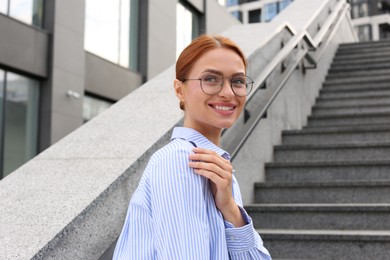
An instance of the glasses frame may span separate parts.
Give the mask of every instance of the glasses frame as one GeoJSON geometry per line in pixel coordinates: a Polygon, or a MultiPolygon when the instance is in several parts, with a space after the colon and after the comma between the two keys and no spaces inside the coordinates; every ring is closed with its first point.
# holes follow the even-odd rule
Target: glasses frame
{"type": "Polygon", "coordinates": [[[233,93],[237,96],[242,97],[248,96],[251,91],[252,91],[254,82],[249,76],[245,75],[244,76],[251,81],[246,83],[245,82],[247,91],[245,95],[238,95],[235,91],[232,85],[232,78],[228,78],[223,76],[221,76],[222,80],[221,82],[219,91],[213,94],[206,93],[203,88],[202,83],[203,78],[210,75],[204,75],[200,78],[188,79],[182,79],[181,81],[183,82],[191,80],[199,80],[200,82],[200,86],[203,92],[207,95],[208,95],[212,96],[217,94],[220,93],[223,88],[224,84],[224,79],[228,79],[230,81],[228,81],[233,93]]]}

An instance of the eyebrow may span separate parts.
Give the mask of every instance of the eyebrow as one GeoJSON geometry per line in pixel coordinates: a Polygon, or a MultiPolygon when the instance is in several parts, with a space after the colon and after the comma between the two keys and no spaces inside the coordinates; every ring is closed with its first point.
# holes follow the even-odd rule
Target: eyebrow
{"type": "MultiPolygon", "coordinates": [[[[210,73],[217,74],[223,76],[224,76],[222,72],[217,70],[211,69],[204,69],[206,70],[202,71],[202,75],[204,73],[210,73]]],[[[235,73],[231,76],[235,76],[244,75],[246,74],[242,72],[238,72],[236,73],[235,73]]]]}

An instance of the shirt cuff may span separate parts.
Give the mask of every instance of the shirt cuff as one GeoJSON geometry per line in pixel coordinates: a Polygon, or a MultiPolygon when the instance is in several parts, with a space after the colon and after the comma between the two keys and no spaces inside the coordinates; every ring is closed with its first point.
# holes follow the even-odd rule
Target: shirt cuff
{"type": "Polygon", "coordinates": [[[241,213],[244,219],[247,224],[245,226],[236,228],[233,225],[233,224],[225,220],[225,230],[227,245],[229,251],[245,251],[250,249],[256,247],[256,240],[254,235],[252,219],[250,217],[243,208],[239,207],[241,213]]]}

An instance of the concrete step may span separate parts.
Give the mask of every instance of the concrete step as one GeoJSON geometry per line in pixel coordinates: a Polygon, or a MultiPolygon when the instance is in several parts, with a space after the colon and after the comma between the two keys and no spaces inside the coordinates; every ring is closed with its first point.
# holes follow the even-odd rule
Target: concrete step
{"type": "Polygon", "coordinates": [[[385,87],[390,88],[390,74],[388,75],[382,75],[364,76],[360,76],[345,78],[335,78],[327,80],[323,85],[325,86],[323,87],[334,86],[354,85],[357,86],[361,85],[374,86],[381,86],[385,87]]]}
{"type": "Polygon", "coordinates": [[[372,96],[368,96],[356,97],[352,98],[347,96],[345,97],[338,97],[326,98],[320,96],[316,101],[316,106],[319,107],[335,107],[340,106],[338,107],[358,106],[363,105],[367,106],[372,105],[389,105],[390,103],[390,95],[376,95],[372,96]]]}
{"type": "Polygon", "coordinates": [[[382,40],[372,41],[360,42],[354,43],[356,42],[348,43],[343,43],[339,45],[338,50],[348,50],[352,49],[369,48],[377,48],[390,46],[390,40],[386,39],[380,39],[382,40]]]}
{"type": "Polygon", "coordinates": [[[328,74],[338,73],[352,71],[372,71],[376,70],[381,69],[381,70],[390,68],[390,63],[379,63],[377,64],[361,64],[351,65],[345,66],[347,65],[342,66],[332,67],[329,69],[328,74]]]}
{"type": "Polygon", "coordinates": [[[366,82],[362,79],[361,81],[350,81],[346,80],[334,81],[329,81],[324,83],[320,93],[335,92],[357,92],[373,90],[379,91],[380,90],[386,90],[390,89],[390,82],[384,81],[375,80],[366,82]]]}
{"type": "Polygon", "coordinates": [[[381,50],[377,51],[376,52],[374,48],[372,52],[362,53],[361,52],[345,55],[341,55],[337,56],[337,55],[334,57],[333,62],[336,62],[348,60],[352,60],[369,59],[373,58],[390,57],[390,51],[383,51],[381,50]]]}
{"type": "Polygon", "coordinates": [[[254,204],[245,206],[246,210],[251,217],[255,228],[266,229],[320,229],[359,230],[390,230],[390,203],[368,204],[348,204],[343,204],[254,204]]]}
{"type": "Polygon", "coordinates": [[[257,232],[262,236],[265,246],[269,251],[273,259],[332,259],[355,260],[365,260],[369,259],[382,260],[388,260],[390,249],[390,231],[365,231],[359,230],[355,231],[337,230],[293,230],[257,229],[257,232]]]}
{"type": "Polygon", "coordinates": [[[345,44],[339,45],[337,52],[337,56],[342,55],[356,53],[362,53],[373,52],[373,51],[377,52],[381,51],[384,52],[388,52],[390,49],[390,45],[388,41],[384,41],[380,42],[374,42],[376,43],[371,42],[367,44],[360,43],[355,45],[343,45],[345,44]]]}
{"type": "Polygon", "coordinates": [[[361,89],[357,91],[342,91],[344,90],[337,91],[322,89],[320,92],[320,97],[324,99],[328,99],[341,98],[345,97],[346,98],[362,98],[364,97],[369,98],[373,98],[386,96],[390,96],[390,88],[386,89],[377,88],[373,88],[371,89],[361,89]]]}
{"type": "Polygon", "coordinates": [[[326,80],[336,78],[345,78],[361,76],[374,76],[379,75],[377,76],[384,75],[389,75],[390,73],[390,69],[377,69],[379,70],[363,71],[342,71],[338,73],[338,72],[333,71],[333,72],[328,74],[326,78],[326,80]]]}
{"type": "Polygon", "coordinates": [[[351,59],[350,56],[344,57],[340,56],[339,55],[337,59],[333,61],[331,66],[334,67],[342,66],[346,65],[363,64],[370,64],[381,63],[385,63],[390,61],[390,56],[388,55],[378,56],[374,54],[380,54],[378,53],[374,53],[372,57],[364,58],[359,58],[351,59]]]}
{"type": "Polygon", "coordinates": [[[357,181],[381,181],[383,180],[390,181],[390,159],[386,161],[356,162],[332,162],[312,163],[308,162],[298,163],[269,163],[265,164],[265,178],[267,182],[309,182],[344,181],[354,180],[357,181]]]}
{"type": "Polygon", "coordinates": [[[376,113],[383,113],[387,112],[390,113],[390,106],[377,106],[375,105],[369,106],[359,105],[361,106],[337,107],[318,107],[316,106],[312,108],[312,114],[313,116],[320,115],[329,115],[329,116],[333,115],[354,114],[367,113],[365,112],[376,113]]]}
{"type": "Polygon", "coordinates": [[[352,126],[361,125],[384,124],[390,124],[390,113],[359,113],[361,114],[353,115],[349,114],[343,115],[337,115],[329,116],[325,115],[309,116],[308,119],[308,123],[307,128],[311,127],[334,126],[352,126]]]}
{"type": "Polygon", "coordinates": [[[333,144],[337,144],[341,143],[345,144],[352,143],[383,143],[384,140],[390,140],[390,126],[385,125],[381,126],[369,126],[350,127],[326,128],[322,128],[295,130],[284,131],[282,134],[282,145],[302,145],[333,144]]]}
{"type": "Polygon", "coordinates": [[[285,204],[296,203],[390,203],[390,181],[384,181],[338,181],[320,182],[280,183],[255,183],[255,203],[267,203],[274,204],[281,203],[285,204]]]}
{"type": "Polygon", "coordinates": [[[362,143],[338,144],[304,145],[282,145],[274,147],[274,162],[327,162],[331,161],[333,162],[346,161],[355,162],[353,161],[368,162],[375,160],[387,160],[390,156],[390,142],[380,144],[374,143],[362,143]]]}

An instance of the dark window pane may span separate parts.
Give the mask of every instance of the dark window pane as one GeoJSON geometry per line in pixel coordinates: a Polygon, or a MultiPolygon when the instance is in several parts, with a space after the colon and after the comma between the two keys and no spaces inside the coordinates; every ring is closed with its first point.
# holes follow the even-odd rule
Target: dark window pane
{"type": "Polygon", "coordinates": [[[380,35],[380,39],[390,39],[390,25],[388,24],[380,24],[379,27],[380,35]]]}
{"type": "Polygon", "coordinates": [[[255,10],[253,10],[249,11],[249,23],[256,23],[261,22],[261,10],[259,9],[255,10]]]}

